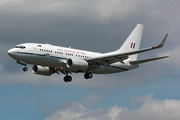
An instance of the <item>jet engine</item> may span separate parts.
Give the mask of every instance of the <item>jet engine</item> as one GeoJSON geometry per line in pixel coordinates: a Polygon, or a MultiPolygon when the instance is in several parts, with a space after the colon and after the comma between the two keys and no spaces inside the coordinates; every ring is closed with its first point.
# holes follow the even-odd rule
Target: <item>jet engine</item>
{"type": "Polygon", "coordinates": [[[47,76],[50,76],[55,73],[55,69],[48,67],[44,66],[34,65],[32,68],[32,72],[35,74],[47,76]]]}
{"type": "Polygon", "coordinates": [[[88,67],[88,62],[86,60],[80,59],[68,59],[66,64],[67,68],[74,69],[72,70],[77,70],[79,72],[86,71],[88,67]]]}

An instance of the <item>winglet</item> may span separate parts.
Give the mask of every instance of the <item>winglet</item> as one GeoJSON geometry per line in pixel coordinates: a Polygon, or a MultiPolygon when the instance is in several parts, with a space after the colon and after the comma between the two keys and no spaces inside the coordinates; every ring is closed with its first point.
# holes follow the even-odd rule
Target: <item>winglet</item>
{"type": "Polygon", "coordinates": [[[168,34],[166,34],[164,38],[162,40],[158,45],[159,46],[155,46],[151,48],[158,48],[163,47],[164,44],[167,38],[168,34]]]}

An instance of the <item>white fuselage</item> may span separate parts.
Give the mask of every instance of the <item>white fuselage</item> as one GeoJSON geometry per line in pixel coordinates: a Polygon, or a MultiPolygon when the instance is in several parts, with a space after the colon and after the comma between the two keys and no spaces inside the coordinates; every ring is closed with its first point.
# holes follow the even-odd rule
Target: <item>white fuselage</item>
{"type": "MultiPolygon", "coordinates": [[[[17,47],[18,48],[13,48],[8,51],[8,54],[13,58],[18,61],[20,61],[29,64],[37,65],[46,66],[66,71],[78,72],[75,70],[71,70],[70,68],[66,67],[66,61],[71,58],[78,59],[85,59],[96,57],[103,55],[102,53],[98,53],[87,51],[69,48],[61,47],[48,44],[27,43],[26,43],[24,44],[20,44],[21,48],[17,47]]],[[[127,71],[138,67],[138,65],[130,65],[129,63],[130,59],[126,59],[128,60],[124,60],[124,63],[120,62],[118,62],[108,65],[103,65],[91,71],[92,73],[99,74],[104,74],[120,72],[127,71]]]]}

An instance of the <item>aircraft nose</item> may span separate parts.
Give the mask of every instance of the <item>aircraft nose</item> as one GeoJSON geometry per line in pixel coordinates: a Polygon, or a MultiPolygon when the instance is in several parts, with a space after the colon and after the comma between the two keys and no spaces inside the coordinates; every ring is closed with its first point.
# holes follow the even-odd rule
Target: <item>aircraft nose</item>
{"type": "Polygon", "coordinates": [[[12,57],[14,57],[16,55],[16,51],[13,49],[11,49],[7,51],[8,55],[12,57]]]}

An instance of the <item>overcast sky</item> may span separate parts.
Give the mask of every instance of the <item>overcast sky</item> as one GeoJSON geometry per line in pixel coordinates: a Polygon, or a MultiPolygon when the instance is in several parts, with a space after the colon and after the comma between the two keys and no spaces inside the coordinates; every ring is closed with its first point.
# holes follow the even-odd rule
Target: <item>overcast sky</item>
{"type": "Polygon", "coordinates": [[[13,119],[24,120],[97,120],[101,119],[106,120],[150,120],[154,119],[163,120],[180,120],[180,86],[180,59],[179,55],[180,21],[179,8],[180,1],[178,0],[126,0],[0,0],[0,83],[0,120],[11,120],[13,119]],[[138,59],[148,58],[166,55],[170,56],[169,58],[148,63],[141,64],[139,68],[127,72],[105,75],[96,75],[90,80],[85,80],[83,74],[72,74],[73,80],[71,83],[65,83],[63,80],[64,75],[59,75],[55,74],[50,77],[36,75],[31,72],[32,65],[28,65],[29,71],[25,73],[22,70],[23,66],[15,63],[17,62],[7,55],[7,51],[12,48],[17,44],[30,42],[41,43],[47,43],[60,46],[69,47],[103,53],[113,51],[118,49],[138,23],[144,24],[144,29],[140,48],[150,47],[158,44],[167,32],[169,34],[166,42],[163,48],[148,52],[139,54],[138,59]]]}

